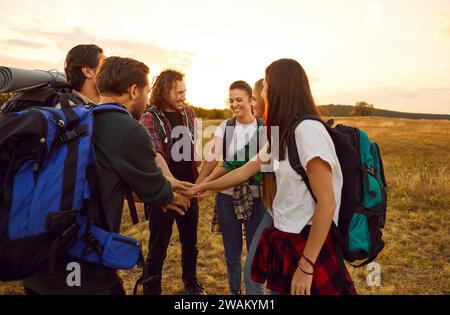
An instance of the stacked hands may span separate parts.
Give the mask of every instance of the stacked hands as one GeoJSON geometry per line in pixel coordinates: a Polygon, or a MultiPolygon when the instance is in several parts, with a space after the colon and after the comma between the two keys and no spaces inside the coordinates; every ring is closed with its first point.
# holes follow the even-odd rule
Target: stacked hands
{"type": "Polygon", "coordinates": [[[214,194],[214,191],[208,189],[207,182],[203,182],[195,184],[189,182],[177,180],[176,178],[167,177],[168,181],[171,183],[174,197],[172,202],[168,205],[162,208],[165,213],[169,210],[175,211],[183,216],[187,210],[190,206],[190,200],[193,198],[202,198],[210,196],[214,194]]]}

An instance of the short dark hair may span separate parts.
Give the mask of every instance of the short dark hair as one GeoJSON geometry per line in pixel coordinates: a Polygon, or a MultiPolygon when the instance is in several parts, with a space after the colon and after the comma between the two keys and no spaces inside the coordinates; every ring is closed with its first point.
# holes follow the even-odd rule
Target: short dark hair
{"type": "Polygon", "coordinates": [[[245,91],[248,95],[250,98],[252,95],[252,87],[246,82],[242,80],[238,80],[240,81],[236,81],[231,84],[229,90],[239,89],[245,91]]]}
{"type": "Polygon", "coordinates": [[[131,58],[125,58],[114,56],[105,59],[97,75],[97,88],[100,94],[110,93],[116,95],[121,95],[127,92],[130,87],[135,84],[140,88],[145,87],[148,83],[148,78],[149,70],[148,66],[141,62],[131,58]]]}
{"type": "Polygon", "coordinates": [[[158,76],[154,78],[152,89],[151,91],[150,104],[155,106],[161,110],[165,108],[170,105],[167,99],[170,91],[173,87],[175,82],[184,80],[184,74],[178,71],[171,69],[167,69],[162,71],[158,76]]]}
{"type": "Polygon", "coordinates": [[[80,91],[86,79],[82,71],[82,67],[96,68],[100,61],[99,54],[103,52],[102,48],[94,44],[90,44],[86,45],[78,45],[72,48],[68,53],[66,57],[64,69],[68,82],[75,90],[80,91]]]}

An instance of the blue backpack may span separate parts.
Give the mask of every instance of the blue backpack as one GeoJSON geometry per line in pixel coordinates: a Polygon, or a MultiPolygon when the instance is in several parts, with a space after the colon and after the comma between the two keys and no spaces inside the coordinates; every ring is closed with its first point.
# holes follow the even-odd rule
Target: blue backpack
{"type": "MultiPolygon", "coordinates": [[[[95,116],[105,112],[115,112],[119,115],[130,115],[126,110],[116,105],[82,105],[71,108],[67,101],[61,103],[62,109],[47,107],[31,107],[19,112],[12,112],[0,117],[0,281],[9,281],[27,278],[48,264],[50,276],[54,274],[55,260],[62,255],[67,254],[87,262],[99,264],[114,269],[129,269],[143,262],[140,243],[134,239],[115,233],[109,232],[103,204],[99,194],[98,175],[98,165],[95,158],[93,139],[95,116]]],[[[136,210],[133,203],[127,198],[132,213],[133,223],[137,223],[136,210]]]]}

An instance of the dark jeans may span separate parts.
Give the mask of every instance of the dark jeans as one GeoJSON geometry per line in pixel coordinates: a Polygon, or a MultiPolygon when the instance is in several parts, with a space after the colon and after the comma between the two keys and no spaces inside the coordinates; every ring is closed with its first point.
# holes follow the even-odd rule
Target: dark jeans
{"type": "Polygon", "coordinates": [[[197,229],[199,217],[199,209],[197,199],[191,199],[191,206],[183,216],[169,209],[165,214],[161,208],[145,207],[148,212],[150,233],[149,246],[149,252],[147,258],[147,276],[156,279],[144,286],[144,294],[161,294],[161,278],[164,261],[167,255],[167,250],[171,239],[173,223],[176,222],[178,228],[181,247],[181,255],[182,279],[185,286],[197,282],[196,268],[198,252],[197,243],[197,229]]]}
{"type": "Polygon", "coordinates": [[[248,221],[242,221],[237,219],[234,208],[232,196],[221,193],[217,193],[216,198],[216,205],[217,213],[221,230],[224,247],[224,252],[227,266],[228,276],[228,282],[232,293],[235,294],[241,290],[242,270],[242,263],[241,265],[243,243],[242,226],[244,224],[246,235],[246,248],[249,249],[256,231],[264,215],[267,211],[264,207],[260,198],[255,198],[253,204],[252,215],[248,221]]]}
{"type": "Polygon", "coordinates": [[[265,229],[273,223],[273,219],[267,210],[266,210],[262,219],[259,224],[257,229],[252,239],[244,265],[244,277],[245,289],[246,295],[265,295],[265,291],[264,284],[262,284],[255,282],[251,279],[251,269],[254,256],[259,243],[259,239],[265,229]]]}

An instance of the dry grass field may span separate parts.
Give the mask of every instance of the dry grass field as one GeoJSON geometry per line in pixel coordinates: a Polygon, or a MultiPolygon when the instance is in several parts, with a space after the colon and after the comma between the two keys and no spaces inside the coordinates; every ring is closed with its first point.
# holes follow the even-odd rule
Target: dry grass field
{"type": "MultiPolygon", "coordinates": [[[[359,294],[450,294],[450,121],[391,119],[372,117],[370,118],[351,118],[335,119],[338,122],[359,127],[369,133],[370,138],[378,142],[382,152],[388,185],[388,207],[386,227],[384,231],[385,248],[376,261],[381,267],[381,286],[368,286],[366,279],[369,271],[365,268],[356,269],[349,267],[359,294]]],[[[200,222],[198,232],[200,252],[198,266],[198,275],[208,294],[228,294],[227,276],[221,237],[210,232],[210,225],[214,202],[213,197],[203,201],[200,207],[200,222]]],[[[176,224],[165,264],[163,279],[163,294],[176,294],[181,292],[182,287],[180,264],[180,249],[176,224]]],[[[141,240],[146,248],[149,234],[146,221],[134,227],[124,209],[123,233],[141,240]]],[[[139,275],[139,270],[121,271],[128,293],[131,293],[135,281],[139,275]]],[[[0,283],[0,294],[23,294],[22,289],[18,283],[0,283]]],[[[216,121],[208,121],[203,126],[219,123],[216,121]]]]}

